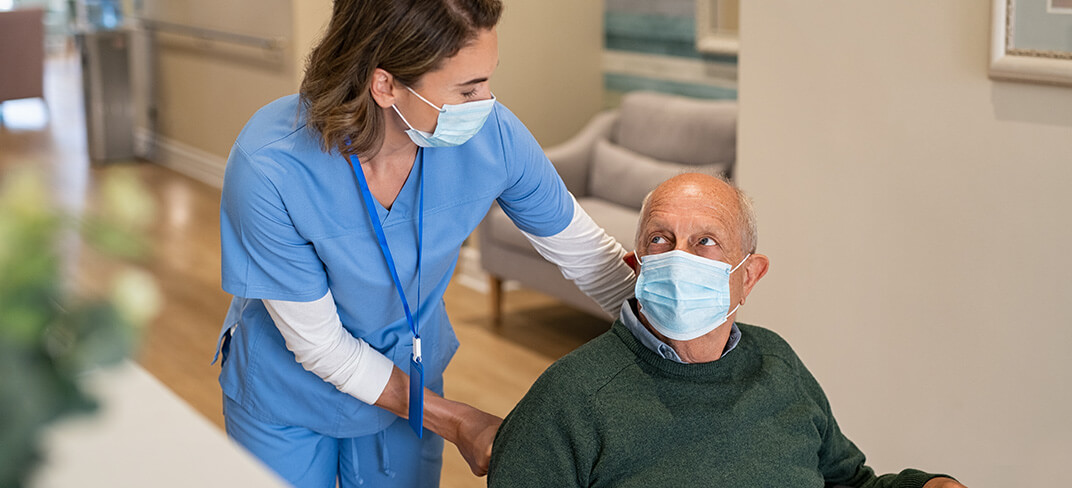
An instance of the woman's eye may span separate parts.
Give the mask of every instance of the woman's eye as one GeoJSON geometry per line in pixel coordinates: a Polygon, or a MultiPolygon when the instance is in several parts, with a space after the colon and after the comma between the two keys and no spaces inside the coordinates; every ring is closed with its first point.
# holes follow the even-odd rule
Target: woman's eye
{"type": "Polygon", "coordinates": [[[709,237],[704,237],[699,240],[699,245],[704,246],[716,246],[719,244],[715,240],[709,237]]]}
{"type": "Polygon", "coordinates": [[[650,241],[651,244],[662,244],[667,242],[667,241],[664,237],[660,236],[653,236],[650,241]]]}
{"type": "Polygon", "coordinates": [[[462,93],[462,96],[466,99],[470,99],[476,96],[478,90],[474,89],[473,90],[467,91],[462,93]]]}

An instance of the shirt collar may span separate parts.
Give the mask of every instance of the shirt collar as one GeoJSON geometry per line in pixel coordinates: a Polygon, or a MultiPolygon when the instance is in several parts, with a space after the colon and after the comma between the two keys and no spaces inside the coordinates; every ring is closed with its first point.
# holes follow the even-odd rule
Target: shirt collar
{"type": "MultiPolygon", "coordinates": [[[[636,307],[636,299],[628,299],[620,311],[620,320],[640,343],[663,358],[669,360],[684,364],[688,364],[680,358],[674,349],[658,338],[640,322],[636,307]]],[[[741,337],[741,333],[735,321],[731,326],[731,332],[723,352],[720,358],[725,356],[736,347],[741,337]]]]}

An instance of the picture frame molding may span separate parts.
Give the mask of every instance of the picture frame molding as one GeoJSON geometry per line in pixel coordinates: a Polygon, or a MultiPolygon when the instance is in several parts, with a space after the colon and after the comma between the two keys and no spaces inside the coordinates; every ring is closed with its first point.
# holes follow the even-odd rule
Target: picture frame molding
{"type": "Polygon", "coordinates": [[[992,0],[992,21],[989,75],[992,79],[1034,82],[1067,85],[1072,85],[1072,52],[1019,49],[1009,49],[1009,36],[1012,31],[1012,19],[1017,0],[992,0]]]}
{"type": "Polygon", "coordinates": [[[700,52],[706,54],[738,56],[740,47],[738,33],[721,29],[717,24],[714,14],[718,11],[720,0],[696,0],[696,49],[700,52]]]}

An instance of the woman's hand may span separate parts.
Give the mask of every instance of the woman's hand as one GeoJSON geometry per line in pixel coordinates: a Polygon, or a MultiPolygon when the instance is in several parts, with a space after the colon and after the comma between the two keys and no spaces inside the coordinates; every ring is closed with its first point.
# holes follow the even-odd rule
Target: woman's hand
{"type": "Polygon", "coordinates": [[[458,404],[464,407],[459,415],[458,435],[456,439],[451,441],[456,445],[473,473],[478,476],[484,476],[488,472],[493,440],[503,419],[464,404],[458,404]]]}

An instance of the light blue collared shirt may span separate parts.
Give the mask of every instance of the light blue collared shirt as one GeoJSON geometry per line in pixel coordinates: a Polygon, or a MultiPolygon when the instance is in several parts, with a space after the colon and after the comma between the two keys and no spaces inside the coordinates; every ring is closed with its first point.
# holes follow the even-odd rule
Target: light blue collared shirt
{"type": "MultiPolygon", "coordinates": [[[[688,364],[680,358],[674,349],[659,339],[641,323],[637,314],[635,299],[627,299],[625,306],[621,307],[620,318],[621,322],[626,326],[640,343],[663,358],[684,364],[688,364]]],[[[741,337],[741,333],[735,321],[731,326],[731,332],[723,352],[720,358],[725,356],[736,347],[741,337]]]]}

